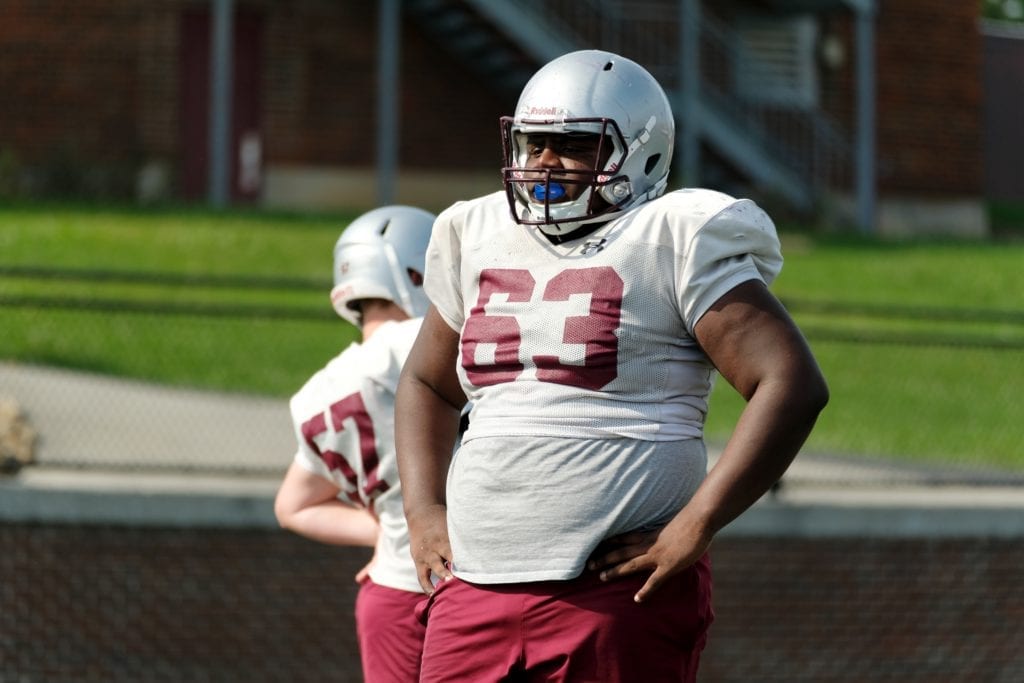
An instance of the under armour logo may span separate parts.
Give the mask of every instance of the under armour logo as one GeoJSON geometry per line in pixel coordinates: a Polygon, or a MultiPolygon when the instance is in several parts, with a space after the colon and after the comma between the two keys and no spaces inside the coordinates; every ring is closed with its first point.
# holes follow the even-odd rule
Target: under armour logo
{"type": "Polygon", "coordinates": [[[581,255],[587,255],[599,252],[603,249],[607,241],[606,238],[600,238],[596,240],[589,240],[585,242],[581,250],[581,255]]]}

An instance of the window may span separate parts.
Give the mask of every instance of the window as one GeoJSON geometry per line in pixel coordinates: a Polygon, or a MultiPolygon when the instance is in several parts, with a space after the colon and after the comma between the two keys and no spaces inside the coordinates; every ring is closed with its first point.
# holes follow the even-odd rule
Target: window
{"type": "Polygon", "coordinates": [[[818,29],[814,16],[802,15],[794,17],[772,18],[741,18],[737,25],[738,47],[736,90],[740,97],[750,102],[802,108],[817,107],[819,90],[815,57],[818,29]]]}

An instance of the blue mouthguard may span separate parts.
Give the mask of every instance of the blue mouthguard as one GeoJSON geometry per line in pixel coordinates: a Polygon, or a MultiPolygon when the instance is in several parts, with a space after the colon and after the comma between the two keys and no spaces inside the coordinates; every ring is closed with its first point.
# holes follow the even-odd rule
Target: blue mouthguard
{"type": "Polygon", "coordinates": [[[562,184],[554,182],[549,182],[546,184],[536,184],[533,189],[534,198],[539,201],[543,201],[546,199],[552,200],[557,200],[565,195],[565,189],[562,184]]]}

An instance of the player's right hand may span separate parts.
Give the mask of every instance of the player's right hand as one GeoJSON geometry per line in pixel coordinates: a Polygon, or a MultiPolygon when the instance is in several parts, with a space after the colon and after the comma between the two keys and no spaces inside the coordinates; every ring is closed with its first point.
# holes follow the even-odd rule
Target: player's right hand
{"type": "Polygon", "coordinates": [[[434,593],[434,576],[437,580],[444,581],[453,578],[450,570],[451,552],[447,527],[447,516],[446,505],[434,504],[407,516],[410,540],[410,549],[415,564],[420,585],[428,595],[434,593]]]}
{"type": "Polygon", "coordinates": [[[603,571],[622,564],[634,558],[645,554],[656,541],[661,530],[661,527],[648,529],[632,531],[608,538],[601,542],[588,559],[587,568],[593,571],[603,571]]]}

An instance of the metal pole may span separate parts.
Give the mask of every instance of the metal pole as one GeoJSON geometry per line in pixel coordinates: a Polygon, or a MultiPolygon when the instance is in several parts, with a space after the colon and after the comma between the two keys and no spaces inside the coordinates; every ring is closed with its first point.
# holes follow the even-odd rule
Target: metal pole
{"type": "Polygon", "coordinates": [[[680,0],[679,28],[680,34],[680,110],[676,118],[680,124],[677,134],[679,159],[678,164],[682,174],[682,185],[692,187],[700,184],[699,171],[700,160],[698,111],[700,60],[699,40],[701,12],[699,0],[680,0]]]}
{"type": "Polygon", "coordinates": [[[230,200],[231,94],[232,90],[233,0],[212,0],[210,40],[211,70],[208,148],[209,152],[208,182],[209,202],[217,208],[226,206],[230,200]]]}
{"type": "Polygon", "coordinates": [[[379,4],[378,37],[377,150],[377,206],[389,204],[394,202],[397,168],[397,147],[399,135],[398,107],[400,39],[400,0],[381,0],[379,4]]]}
{"type": "Polygon", "coordinates": [[[874,28],[875,10],[874,3],[869,1],[856,9],[856,80],[857,102],[856,165],[857,221],[859,230],[866,234],[874,233],[876,225],[876,140],[875,43],[874,28]]]}

